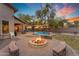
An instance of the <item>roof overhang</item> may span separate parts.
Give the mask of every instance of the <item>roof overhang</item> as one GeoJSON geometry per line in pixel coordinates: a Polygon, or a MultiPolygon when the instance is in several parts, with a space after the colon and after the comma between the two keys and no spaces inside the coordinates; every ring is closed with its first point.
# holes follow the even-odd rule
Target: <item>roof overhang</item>
{"type": "Polygon", "coordinates": [[[13,7],[12,8],[11,3],[4,3],[4,4],[13,10],[14,10],[14,12],[18,11],[13,7]]]}

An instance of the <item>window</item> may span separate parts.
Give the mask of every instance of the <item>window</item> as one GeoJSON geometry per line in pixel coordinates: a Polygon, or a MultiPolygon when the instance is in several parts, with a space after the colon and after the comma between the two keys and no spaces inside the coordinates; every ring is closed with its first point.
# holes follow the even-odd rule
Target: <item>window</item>
{"type": "Polygon", "coordinates": [[[4,21],[3,19],[2,24],[2,32],[5,33],[9,33],[9,22],[8,21],[4,21]]]}

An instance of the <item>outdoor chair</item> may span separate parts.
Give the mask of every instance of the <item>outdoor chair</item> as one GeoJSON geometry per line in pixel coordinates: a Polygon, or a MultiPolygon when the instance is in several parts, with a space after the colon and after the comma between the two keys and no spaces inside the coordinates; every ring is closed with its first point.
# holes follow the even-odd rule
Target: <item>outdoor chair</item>
{"type": "Polygon", "coordinates": [[[53,46],[53,56],[66,56],[66,47],[65,42],[59,42],[61,43],[55,46],[53,46]]]}
{"type": "Polygon", "coordinates": [[[22,30],[21,33],[24,34],[26,33],[26,30],[22,30]]]}
{"type": "Polygon", "coordinates": [[[19,54],[19,48],[17,46],[15,41],[13,41],[9,44],[8,48],[9,50],[9,54],[12,56],[18,56],[19,54]]]}

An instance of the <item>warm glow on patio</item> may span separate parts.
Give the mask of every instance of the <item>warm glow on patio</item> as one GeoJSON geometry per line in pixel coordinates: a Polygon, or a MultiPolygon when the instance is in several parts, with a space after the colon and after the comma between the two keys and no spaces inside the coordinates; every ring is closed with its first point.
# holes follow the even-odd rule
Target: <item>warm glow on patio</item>
{"type": "Polygon", "coordinates": [[[28,42],[31,44],[31,45],[37,47],[35,46],[40,47],[46,46],[47,42],[48,41],[40,36],[39,37],[31,38],[33,39],[28,42]]]}
{"type": "Polygon", "coordinates": [[[41,37],[38,37],[38,39],[37,37],[35,41],[37,42],[41,42],[42,41],[41,37]]]}

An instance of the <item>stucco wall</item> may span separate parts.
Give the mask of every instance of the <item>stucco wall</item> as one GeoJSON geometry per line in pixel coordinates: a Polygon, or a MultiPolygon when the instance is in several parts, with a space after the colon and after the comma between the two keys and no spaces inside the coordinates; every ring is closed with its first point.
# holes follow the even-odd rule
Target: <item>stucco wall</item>
{"type": "Polygon", "coordinates": [[[10,8],[4,4],[0,4],[0,34],[2,29],[1,26],[1,20],[4,20],[9,21],[9,32],[14,32],[14,16],[13,18],[14,11],[10,8]]]}
{"type": "Polygon", "coordinates": [[[2,21],[0,19],[0,34],[2,34],[2,21]]]}

